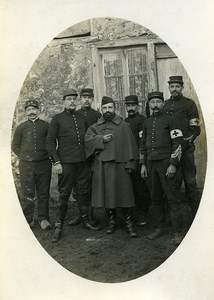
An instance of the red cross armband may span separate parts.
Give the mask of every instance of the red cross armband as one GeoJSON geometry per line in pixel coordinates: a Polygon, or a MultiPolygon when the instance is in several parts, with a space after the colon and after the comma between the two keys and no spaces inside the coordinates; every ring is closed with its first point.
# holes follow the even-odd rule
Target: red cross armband
{"type": "Polygon", "coordinates": [[[192,118],[194,119],[190,119],[189,124],[191,126],[200,126],[200,120],[197,118],[192,118]]]}
{"type": "Polygon", "coordinates": [[[181,130],[179,129],[174,129],[170,131],[170,133],[171,139],[175,139],[176,138],[184,136],[183,135],[181,130]]]}

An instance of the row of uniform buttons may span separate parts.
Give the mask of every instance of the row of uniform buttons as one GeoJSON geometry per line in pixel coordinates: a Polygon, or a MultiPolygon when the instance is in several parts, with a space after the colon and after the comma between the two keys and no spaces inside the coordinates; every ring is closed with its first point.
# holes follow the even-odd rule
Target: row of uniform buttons
{"type": "MultiPolygon", "coordinates": [[[[155,129],[156,118],[155,116],[153,123],[153,124],[152,128],[153,126],[152,131],[152,143],[156,142],[154,140],[155,136],[154,138],[155,132],[154,133],[155,129]]],[[[154,150],[154,148],[151,149],[154,150]]]]}
{"type": "Polygon", "coordinates": [[[78,140],[78,144],[81,145],[80,140],[79,129],[77,125],[77,121],[75,116],[73,113],[73,117],[75,124],[76,129],[78,140]]]}
{"type": "Polygon", "coordinates": [[[168,113],[171,114],[173,113],[174,109],[175,101],[172,101],[172,103],[170,109],[168,113]]]}
{"type": "Polygon", "coordinates": [[[36,143],[36,136],[37,138],[36,133],[36,127],[35,122],[33,122],[33,126],[34,140],[34,152],[37,152],[36,143]]]}

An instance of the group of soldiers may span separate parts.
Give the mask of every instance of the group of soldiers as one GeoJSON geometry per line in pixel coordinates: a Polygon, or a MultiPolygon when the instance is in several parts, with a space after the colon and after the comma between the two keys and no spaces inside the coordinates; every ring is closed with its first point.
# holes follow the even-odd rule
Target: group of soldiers
{"type": "Polygon", "coordinates": [[[153,207],[153,214],[151,219],[154,224],[154,231],[147,237],[152,241],[165,233],[166,215],[168,210],[172,227],[172,243],[178,244],[182,241],[181,186],[183,180],[193,219],[198,208],[201,196],[196,181],[196,170],[194,158],[194,141],[200,133],[199,115],[195,102],[183,96],[182,92],[184,85],[182,76],[171,76],[168,81],[171,98],[165,101],[163,93],[159,91],[153,91],[148,94],[148,113],[147,118],[139,113],[139,101],[136,95],[125,96],[125,105],[128,117],[124,120],[115,113],[116,108],[115,102],[111,97],[103,96],[101,104],[101,110],[102,114],[91,107],[94,97],[93,88],[83,88],[80,92],[81,109],[76,110],[78,102],[78,92],[73,88],[63,95],[64,109],[61,113],[55,115],[49,124],[39,118],[39,103],[35,100],[27,100],[25,104],[25,110],[28,120],[17,126],[12,141],[12,151],[18,156],[22,194],[20,200],[24,214],[29,225],[33,228],[35,198],[38,202],[38,219],[41,229],[52,229],[49,217],[49,194],[52,169],[58,176],[59,199],[52,241],[57,242],[61,236],[71,193],[73,194],[78,206],[79,214],[68,223],[71,225],[82,224],[83,228],[98,231],[101,227],[94,214],[94,208],[104,208],[108,219],[106,234],[112,234],[116,230],[117,220],[117,208],[121,208],[128,233],[132,237],[137,237],[135,226],[142,226],[147,225],[150,203],[153,207]]]}

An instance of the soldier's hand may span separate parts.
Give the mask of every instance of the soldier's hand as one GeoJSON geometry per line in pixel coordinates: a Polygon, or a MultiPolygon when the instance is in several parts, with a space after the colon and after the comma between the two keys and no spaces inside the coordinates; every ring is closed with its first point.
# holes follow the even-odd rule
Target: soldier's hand
{"type": "Polygon", "coordinates": [[[109,134],[107,134],[103,136],[103,142],[106,143],[110,142],[111,141],[113,137],[111,133],[109,134]]]}
{"type": "Polygon", "coordinates": [[[145,179],[148,177],[147,171],[147,169],[146,165],[143,164],[141,167],[141,176],[144,180],[145,179]]]}
{"type": "Polygon", "coordinates": [[[59,163],[53,166],[53,170],[56,174],[60,175],[58,174],[62,174],[63,170],[61,163],[59,163]]]}
{"type": "Polygon", "coordinates": [[[175,175],[176,171],[176,166],[172,165],[171,163],[167,169],[166,175],[169,180],[171,178],[175,175]]]}

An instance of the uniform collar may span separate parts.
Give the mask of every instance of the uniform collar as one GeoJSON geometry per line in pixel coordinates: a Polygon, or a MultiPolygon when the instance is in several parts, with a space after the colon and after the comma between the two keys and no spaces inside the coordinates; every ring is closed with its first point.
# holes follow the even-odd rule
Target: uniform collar
{"type": "Polygon", "coordinates": [[[155,115],[155,114],[150,115],[153,117],[159,117],[163,115],[164,113],[163,108],[159,113],[155,115]]]}
{"type": "Polygon", "coordinates": [[[40,117],[36,116],[38,117],[33,120],[28,119],[28,121],[33,122],[33,123],[37,121],[39,118],[40,117]]]}
{"type": "Polygon", "coordinates": [[[81,110],[86,111],[92,110],[92,108],[91,107],[85,108],[86,107],[81,107],[81,110]]]}
{"type": "Polygon", "coordinates": [[[65,113],[70,114],[75,114],[76,112],[76,110],[75,110],[72,112],[65,108],[64,111],[65,113]]]}
{"type": "Polygon", "coordinates": [[[183,94],[181,94],[181,95],[175,98],[171,98],[173,97],[171,95],[170,100],[175,101],[177,101],[181,99],[182,97],[183,99],[183,94]]]}
{"type": "Polygon", "coordinates": [[[132,116],[128,116],[127,118],[129,119],[133,119],[138,116],[139,116],[139,112],[136,113],[136,114],[132,116]]]}
{"type": "MultiPolygon", "coordinates": [[[[119,116],[115,115],[115,117],[109,122],[112,122],[117,125],[119,125],[120,124],[122,120],[119,116]]],[[[106,121],[103,117],[102,115],[101,118],[97,120],[98,125],[104,124],[105,123],[110,121],[106,121]]]]}

